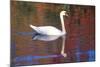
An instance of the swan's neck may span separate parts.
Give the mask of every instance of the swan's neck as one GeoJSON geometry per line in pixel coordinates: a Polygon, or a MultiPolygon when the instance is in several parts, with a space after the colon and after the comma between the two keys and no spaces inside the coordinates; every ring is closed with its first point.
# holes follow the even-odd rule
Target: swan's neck
{"type": "Polygon", "coordinates": [[[64,22],[64,15],[60,14],[61,23],[62,29],[62,33],[65,34],[66,34],[66,32],[64,22]]]}

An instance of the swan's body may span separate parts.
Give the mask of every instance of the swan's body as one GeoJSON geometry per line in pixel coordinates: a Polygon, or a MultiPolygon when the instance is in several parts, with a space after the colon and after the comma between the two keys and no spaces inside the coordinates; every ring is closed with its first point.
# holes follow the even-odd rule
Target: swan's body
{"type": "Polygon", "coordinates": [[[30,25],[30,27],[34,29],[37,33],[44,35],[64,35],[66,33],[64,33],[55,27],[51,26],[42,26],[38,27],[30,25]]]}
{"type": "MultiPolygon", "coordinates": [[[[57,27],[49,26],[42,26],[38,27],[31,25],[29,26],[36,31],[38,33],[44,35],[65,35],[66,34],[66,30],[65,29],[63,16],[66,15],[66,11],[61,11],[60,14],[61,23],[62,27],[62,31],[56,28],[57,27]]],[[[67,16],[68,16],[68,15],[67,14],[67,16]]]]}

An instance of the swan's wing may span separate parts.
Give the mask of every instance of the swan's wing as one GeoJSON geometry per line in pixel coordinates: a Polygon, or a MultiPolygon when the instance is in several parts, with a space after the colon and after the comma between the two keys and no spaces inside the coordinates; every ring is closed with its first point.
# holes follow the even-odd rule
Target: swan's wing
{"type": "Polygon", "coordinates": [[[39,28],[39,33],[41,33],[47,35],[61,35],[62,32],[58,29],[56,27],[50,26],[42,26],[37,28],[39,28]]]}

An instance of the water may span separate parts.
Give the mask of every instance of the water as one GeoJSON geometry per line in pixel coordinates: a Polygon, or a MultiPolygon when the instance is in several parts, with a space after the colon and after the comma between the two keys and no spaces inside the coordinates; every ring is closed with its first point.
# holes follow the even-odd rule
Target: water
{"type": "Polygon", "coordinates": [[[95,27],[94,20],[94,7],[92,6],[88,6],[75,5],[57,4],[47,4],[41,3],[23,2],[18,2],[14,1],[13,3],[12,1],[11,11],[12,15],[11,16],[11,54],[11,63],[12,67],[17,66],[25,66],[45,64],[49,64],[64,63],[81,62],[90,61],[94,61],[95,59],[95,50],[94,27],[95,27]],[[67,33],[65,36],[50,36],[36,35],[36,32],[28,26],[31,24],[37,26],[53,26],[61,30],[61,26],[59,14],[62,10],[70,11],[68,12],[70,17],[64,17],[64,21],[67,33]]]}
{"type": "Polygon", "coordinates": [[[12,60],[16,66],[32,65],[43,64],[47,64],[62,63],[74,62],[87,61],[93,61],[95,57],[93,56],[95,55],[94,50],[85,51],[81,51],[79,45],[80,47],[80,44],[76,46],[78,46],[78,47],[69,51],[69,49],[67,52],[68,47],[66,47],[71,45],[67,44],[67,35],[63,36],[58,36],[60,37],[54,36],[43,36],[43,37],[40,35],[39,35],[38,39],[33,39],[32,37],[34,36],[34,32],[18,32],[20,33],[16,33],[16,36],[21,40],[18,40],[16,44],[12,44],[16,46],[15,49],[15,55],[12,60]],[[82,55],[87,55],[87,57],[85,58],[81,58],[80,56],[82,55]],[[53,39],[53,40],[50,39],[54,38],[53,39]],[[40,41],[39,38],[39,37],[40,37],[40,41]],[[67,55],[64,55],[65,54],[67,55]],[[74,55],[71,55],[72,54],[74,55]]]}

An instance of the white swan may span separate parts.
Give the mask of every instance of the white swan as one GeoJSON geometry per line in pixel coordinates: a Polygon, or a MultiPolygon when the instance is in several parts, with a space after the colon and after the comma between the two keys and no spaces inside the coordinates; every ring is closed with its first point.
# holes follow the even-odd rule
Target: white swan
{"type": "Polygon", "coordinates": [[[56,28],[57,27],[49,26],[41,26],[37,27],[32,25],[29,26],[36,31],[38,33],[44,35],[65,35],[66,33],[65,27],[64,24],[64,18],[62,17],[67,16],[69,15],[65,12],[67,11],[61,11],[60,14],[60,18],[62,27],[62,31],[56,28]]]}

